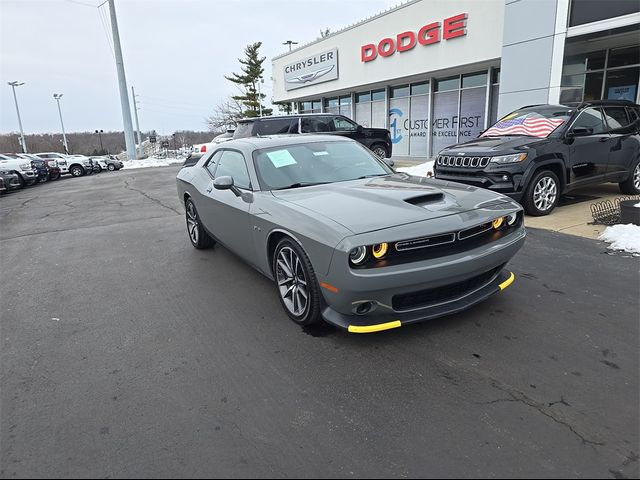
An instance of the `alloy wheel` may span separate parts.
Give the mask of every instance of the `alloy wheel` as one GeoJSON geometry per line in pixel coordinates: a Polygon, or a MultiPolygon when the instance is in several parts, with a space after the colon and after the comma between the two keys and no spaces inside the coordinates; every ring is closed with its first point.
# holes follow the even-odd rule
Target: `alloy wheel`
{"type": "Polygon", "coordinates": [[[557,197],[557,186],[555,181],[550,177],[545,176],[540,179],[534,188],[533,197],[534,204],[537,209],[543,212],[549,210],[554,204],[557,197]]]}
{"type": "Polygon", "coordinates": [[[640,190],[640,163],[638,163],[635,168],[633,176],[633,183],[636,190],[640,190]]]}
{"type": "Polygon", "coordinates": [[[377,147],[373,149],[373,153],[379,158],[382,159],[386,158],[386,150],[382,147],[377,147]]]}
{"type": "Polygon", "coordinates": [[[198,219],[193,202],[189,201],[186,208],[186,218],[188,233],[191,240],[194,245],[198,243],[199,236],[198,231],[198,219]]]}
{"type": "Polygon", "coordinates": [[[115,166],[113,164],[109,164],[107,168],[108,168],[109,171],[113,171],[115,170],[115,166]]]}
{"type": "Polygon", "coordinates": [[[301,262],[298,256],[292,248],[288,247],[284,247],[278,252],[276,273],[278,288],[282,299],[285,306],[290,313],[296,316],[301,316],[306,312],[309,302],[307,279],[301,262]]]}

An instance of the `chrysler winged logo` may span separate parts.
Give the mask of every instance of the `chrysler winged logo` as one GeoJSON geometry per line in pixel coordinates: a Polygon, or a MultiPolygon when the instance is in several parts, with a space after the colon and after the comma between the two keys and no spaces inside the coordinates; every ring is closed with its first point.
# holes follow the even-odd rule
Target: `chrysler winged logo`
{"type": "Polygon", "coordinates": [[[300,75],[286,80],[289,83],[297,83],[302,84],[310,82],[315,80],[325,75],[334,69],[335,65],[330,65],[332,66],[325,67],[318,70],[300,75]]]}

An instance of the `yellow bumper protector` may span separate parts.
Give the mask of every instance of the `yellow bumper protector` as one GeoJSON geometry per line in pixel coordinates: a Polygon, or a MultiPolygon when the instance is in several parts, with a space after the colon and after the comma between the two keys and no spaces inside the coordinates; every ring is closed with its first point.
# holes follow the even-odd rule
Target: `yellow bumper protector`
{"type": "Polygon", "coordinates": [[[510,277],[502,283],[500,284],[499,285],[500,290],[503,290],[509,286],[514,282],[515,278],[515,276],[513,272],[510,272],[510,277]]]}
{"type": "Polygon", "coordinates": [[[376,325],[364,326],[355,326],[351,325],[347,328],[350,333],[372,333],[401,327],[401,322],[397,320],[397,321],[390,322],[376,325]]]}

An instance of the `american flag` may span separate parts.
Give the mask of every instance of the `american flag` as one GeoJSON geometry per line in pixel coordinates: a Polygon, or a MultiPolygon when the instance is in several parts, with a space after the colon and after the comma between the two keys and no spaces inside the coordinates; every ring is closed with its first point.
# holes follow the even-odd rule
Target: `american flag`
{"type": "Polygon", "coordinates": [[[543,138],[547,137],[550,133],[566,121],[562,119],[552,119],[541,117],[523,116],[517,118],[502,120],[497,123],[481,135],[484,136],[496,136],[513,134],[528,135],[543,138]]]}

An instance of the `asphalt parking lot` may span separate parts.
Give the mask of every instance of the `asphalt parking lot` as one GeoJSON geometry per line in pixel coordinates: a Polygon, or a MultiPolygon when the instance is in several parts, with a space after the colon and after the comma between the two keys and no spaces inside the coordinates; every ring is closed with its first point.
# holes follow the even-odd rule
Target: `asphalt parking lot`
{"type": "Polygon", "coordinates": [[[639,406],[639,258],[607,254],[604,243],[530,228],[526,245],[511,264],[518,280],[502,294],[461,315],[373,335],[355,336],[326,327],[301,330],[282,311],[272,284],[223,248],[197,252],[189,243],[174,180],[178,167],[117,172],[50,183],[0,198],[1,341],[0,474],[2,478],[49,477],[511,477],[638,478],[639,406]]]}

